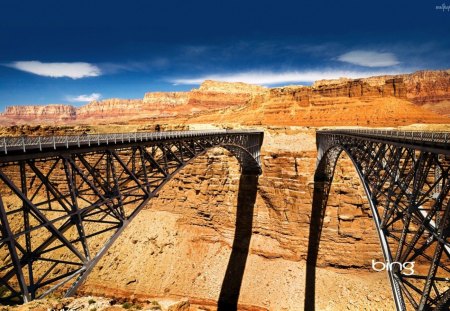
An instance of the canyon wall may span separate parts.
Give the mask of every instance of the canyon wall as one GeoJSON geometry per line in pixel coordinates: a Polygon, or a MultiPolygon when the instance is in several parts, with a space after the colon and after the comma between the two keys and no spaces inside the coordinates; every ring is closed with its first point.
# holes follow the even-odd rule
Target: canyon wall
{"type": "MultiPolygon", "coordinates": [[[[250,310],[299,310],[303,307],[305,283],[305,262],[307,250],[312,197],[313,173],[315,165],[315,131],[302,128],[266,128],[264,146],[262,152],[263,173],[255,185],[257,192],[254,206],[242,205],[242,198],[253,197],[252,187],[247,180],[240,178],[239,165],[232,155],[220,149],[214,149],[187,166],[171,181],[136,219],[98,265],[82,289],[83,293],[135,297],[188,297],[197,304],[214,306],[219,297],[236,285],[227,283],[225,270],[231,261],[235,269],[244,271],[239,301],[242,307],[253,306],[250,310]],[[251,238],[247,255],[244,240],[233,240],[245,226],[250,226],[251,238]]],[[[375,307],[385,310],[392,308],[388,282],[384,274],[369,272],[371,260],[383,258],[365,194],[350,160],[343,157],[338,163],[325,219],[321,243],[317,281],[318,309],[343,310],[342,297],[349,291],[354,297],[352,304],[355,309],[375,307]],[[329,267],[345,269],[361,269],[356,273],[346,270],[342,273],[329,267]],[[370,301],[379,296],[379,301],[370,301]],[[368,289],[379,288],[372,292],[368,289]]]]}
{"type": "Polygon", "coordinates": [[[378,83],[374,83],[370,80],[361,79],[349,80],[346,79],[342,80],[330,80],[332,81],[323,80],[315,82],[312,87],[313,93],[328,97],[369,97],[373,96],[378,97],[384,97],[391,96],[406,99],[407,95],[406,87],[403,78],[382,78],[378,83]]]}
{"type": "Polygon", "coordinates": [[[139,113],[142,107],[142,100],[138,99],[125,99],[114,98],[98,101],[93,101],[88,104],[77,109],[76,116],[77,120],[81,120],[90,118],[95,119],[101,119],[115,117],[131,117],[139,113]]]}
{"type": "MultiPolygon", "coordinates": [[[[361,91],[361,93],[371,94],[376,93],[383,94],[384,84],[388,85],[388,93],[392,93],[395,88],[401,97],[405,97],[415,103],[420,104],[431,101],[435,101],[448,100],[450,96],[450,70],[424,70],[408,74],[403,74],[387,76],[376,76],[367,78],[355,79],[342,78],[331,80],[321,80],[317,81],[313,84],[313,88],[320,89],[334,86],[353,85],[358,89],[356,93],[359,93],[359,86],[355,86],[355,84],[363,86],[368,92],[361,91]]],[[[346,96],[345,92],[342,96],[346,96]]]]}
{"type": "Polygon", "coordinates": [[[450,117],[450,74],[448,70],[439,71],[422,71],[405,75],[372,77],[360,79],[317,80],[311,87],[293,86],[268,89],[264,87],[242,83],[219,82],[207,80],[198,89],[194,89],[189,92],[154,92],[146,93],[143,99],[109,99],[92,102],[79,108],[65,105],[31,106],[12,106],[7,108],[0,118],[0,124],[41,123],[49,123],[60,120],[86,124],[96,119],[106,123],[131,121],[136,122],[148,122],[152,120],[166,118],[189,118],[210,113],[211,111],[240,109],[245,108],[249,111],[264,111],[263,116],[252,118],[254,123],[261,119],[262,124],[281,125],[310,125],[314,126],[335,125],[335,119],[342,120],[342,125],[346,125],[348,115],[356,113],[359,120],[358,125],[381,126],[386,125],[385,116],[379,118],[376,112],[392,108],[394,115],[407,109],[410,115],[418,115],[415,122],[444,123],[442,116],[450,117]],[[374,115],[369,119],[363,115],[374,115]],[[411,102],[420,108],[412,107],[411,102]]]}
{"type": "Polygon", "coordinates": [[[51,120],[58,120],[62,121],[73,120],[76,118],[76,108],[72,106],[68,105],[58,104],[53,104],[49,105],[41,106],[36,105],[26,106],[10,106],[6,107],[5,111],[2,115],[2,118],[14,120],[33,121],[37,120],[44,123],[51,120]]]}
{"type": "MultiPolygon", "coordinates": [[[[450,70],[425,70],[416,72],[409,74],[404,74],[392,76],[382,76],[366,78],[355,80],[362,86],[349,86],[356,81],[344,78],[333,80],[323,80],[315,82],[313,86],[319,89],[338,87],[347,84],[347,89],[349,94],[353,92],[364,94],[394,94],[407,99],[415,104],[423,106],[429,110],[445,115],[450,116],[450,70]],[[383,84],[391,84],[385,92],[383,84]]],[[[332,94],[334,92],[328,91],[332,94]]],[[[344,97],[346,93],[344,90],[344,97]]]]}
{"type": "Polygon", "coordinates": [[[189,100],[189,104],[197,108],[208,110],[239,106],[247,104],[252,100],[253,96],[263,94],[267,92],[267,88],[259,86],[242,83],[219,82],[208,80],[201,84],[199,89],[193,89],[190,93],[189,100]]]}
{"type": "Polygon", "coordinates": [[[144,103],[153,108],[162,109],[166,109],[170,107],[174,107],[182,105],[186,105],[189,99],[189,92],[149,92],[144,95],[143,102],[144,103]]]}
{"type": "Polygon", "coordinates": [[[0,119],[0,125],[19,124],[26,122],[31,122],[36,124],[51,123],[58,120],[70,121],[86,124],[94,122],[124,122],[135,119],[151,119],[189,115],[198,112],[216,110],[229,107],[245,105],[251,100],[253,95],[264,93],[267,88],[241,83],[230,83],[210,81],[205,81],[200,87],[189,92],[147,92],[142,99],[127,99],[113,98],[91,102],[78,108],[68,105],[26,106],[8,106],[0,119]]]}
{"type": "Polygon", "coordinates": [[[440,71],[420,71],[403,77],[406,88],[408,99],[418,104],[423,104],[431,102],[450,101],[450,70],[442,70],[440,71]]]}
{"type": "Polygon", "coordinates": [[[383,79],[383,84],[372,86],[365,82],[352,80],[335,82],[331,81],[321,82],[312,87],[298,86],[279,87],[270,89],[266,94],[254,96],[249,105],[235,109],[231,108],[217,113],[210,113],[191,117],[185,122],[192,123],[201,123],[224,124],[235,123],[255,126],[262,125],[315,126],[366,126],[373,127],[398,126],[419,123],[434,124],[447,124],[450,120],[446,115],[436,113],[409,101],[405,96],[405,86],[401,79],[383,79]]]}

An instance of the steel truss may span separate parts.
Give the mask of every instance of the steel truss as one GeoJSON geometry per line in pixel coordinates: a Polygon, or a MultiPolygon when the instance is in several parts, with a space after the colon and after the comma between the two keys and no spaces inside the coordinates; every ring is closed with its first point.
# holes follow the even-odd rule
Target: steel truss
{"type": "Polygon", "coordinates": [[[64,289],[67,296],[73,294],[86,278],[95,265],[122,232],[127,225],[171,178],[188,163],[211,148],[222,147],[230,151],[240,161],[242,174],[261,174],[260,155],[263,133],[254,131],[226,131],[194,132],[186,132],[117,134],[33,138],[4,140],[4,154],[0,156],[0,304],[18,303],[43,297],[59,288],[64,289]]]}
{"type": "MultiPolygon", "coordinates": [[[[317,255],[322,223],[336,163],[342,150],[350,157],[363,184],[370,204],[372,217],[375,223],[385,261],[389,263],[398,262],[388,273],[397,310],[448,310],[450,305],[450,181],[449,177],[450,163],[450,145],[447,139],[447,133],[424,133],[416,132],[335,130],[337,131],[317,131],[318,158],[315,179],[313,213],[322,219],[311,232],[310,242],[308,256],[317,255]],[[414,262],[414,273],[402,267],[411,267],[410,262],[414,262]]],[[[309,264],[316,264],[313,259],[309,264]]]]}

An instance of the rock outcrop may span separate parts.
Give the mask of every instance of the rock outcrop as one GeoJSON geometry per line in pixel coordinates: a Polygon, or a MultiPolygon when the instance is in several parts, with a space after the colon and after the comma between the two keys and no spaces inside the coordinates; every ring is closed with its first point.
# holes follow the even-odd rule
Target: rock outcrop
{"type": "Polygon", "coordinates": [[[442,70],[440,71],[419,71],[412,74],[406,75],[403,78],[405,83],[407,94],[407,98],[415,103],[419,104],[434,103],[442,101],[450,101],[450,70],[442,70]]]}
{"type": "Polygon", "coordinates": [[[201,112],[220,109],[248,104],[255,94],[261,94],[268,91],[264,87],[240,83],[231,83],[211,81],[205,81],[200,87],[189,92],[147,92],[142,99],[126,99],[114,98],[91,102],[78,108],[67,105],[25,106],[12,106],[7,108],[0,123],[5,125],[29,122],[40,124],[55,120],[73,121],[71,123],[88,123],[95,120],[103,122],[123,122],[136,119],[145,120],[165,117],[186,116],[201,112]]]}
{"type": "MultiPolygon", "coordinates": [[[[92,102],[79,108],[62,105],[34,106],[16,106],[8,107],[0,120],[1,124],[13,124],[27,122],[41,123],[56,120],[70,121],[74,123],[85,123],[95,119],[105,122],[124,122],[132,120],[146,122],[150,119],[175,117],[188,119],[195,115],[208,114],[212,111],[223,110],[243,109],[248,111],[254,125],[257,119],[266,124],[291,125],[357,125],[384,126],[385,116],[378,116],[377,111],[390,111],[392,119],[397,120],[399,125],[422,122],[429,123],[447,123],[441,116],[450,116],[450,70],[421,71],[410,74],[391,76],[381,76],[359,79],[319,80],[310,87],[292,86],[268,89],[264,87],[242,83],[221,82],[208,80],[189,92],[154,92],[146,93],[143,99],[109,99],[92,102]],[[424,108],[417,110],[411,103],[424,108]],[[349,118],[357,122],[348,123],[349,118]],[[408,117],[396,115],[397,112],[408,117]],[[255,118],[253,112],[260,117],[255,118]],[[341,123],[335,123],[340,118],[341,123]]],[[[230,114],[225,112],[224,116],[230,120],[230,114]]]]}
{"type": "Polygon", "coordinates": [[[406,87],[402,77],[398,78],[387,78],[367,80],[363,79],[359,79],[351,80],[347,79],[331,80],[321,80],[314,83],[312,87],[314,93],[322,96],[331,97],[373,97],[371,96],[380,97],[384,97],[391,96],[406,99],[407,95],[406,87]]]}
{"type": "Polygon", "coordinates": [[[189,98],[189,92],[149,92],[144,95],[143,102],[148,108],[165,109],[171,108],[182,105],[187,105],[189,98]]]}
{"type": "MultiPolygon", "coordinates": [[[[271,88],[269,95],[252,100],[251,104],[242,108],[225,110],[215,113],[210,113],[189,118],[186,122],[191,123],[231,124],[236,123],[248,125],[307,126],[368,126],[372,127],[395,126],[400,126],[418,123],[433,124],[446,124],[450,122],[450,118],[444,115],[439,114],[412,103],[406,99],[393,96],[365,96],[357,97],[341,96],[337,97],[331,96],[323,96],[315,93],[313,89],[306,87],[293,87],[271,88]]],[[[340,92],[340,90],[333,87],[332,92],[340,92]]],[[[345,86],[345,92],[349,91],[345,86]]]]}
{"type": "Polygon", "coordinates": [[[190,92],[189,99],[189,104],[199,110],[207,110],[224,108],[244,105],[248,104],[252,99],[255,96],[267,93],[268,89],[260,86],[253,85],[237,82],[238,83],[222,82],[208,80],[201,84],[200,89],[194,89],[190,92]]]}
{"type": "Polygon", "coordinates": [[[140,112],[144,102],[140,99],[125,99],[114,98],[98,101],[93,101],[88,104],[77,109],[76,116],[77,114],[77,119],[96,118],[105,118],[129,116],[133,116],[140,112]]]}
{"type": "Polygon", "coordinates": [[[409,74],[404,74],[392,76],[380,76],[353,80],[344,78],[333,80],[321,80],[316,82],[313,86],[320,90],[325,89],[327,93],[333,96],[347,96],[347,94],[379,95],[393,95],[401,98],[405,98],[417,105],[421,105],[430,110],[440,114],[450,116],[450,70],[425,70],[416,72],[409,74]],[[353,84],[358,80],[357,87],[353,84]],[[333,90],[335,87],[340,91],[333,90]]]}
{"type": "Polygon", "coordinates": [[[23,120],[27,121],[32,120],[39,120],[40,122],[60,120],[60,121],[73,120],[76,118],[76,108],[72,106],[68,105],[58,104],[50,104],[43,106],[36,105],[28,106],[10,106],[6,107],[5,111],[2,115],[2,117],[7,118],[14,120],[23,120]]]}

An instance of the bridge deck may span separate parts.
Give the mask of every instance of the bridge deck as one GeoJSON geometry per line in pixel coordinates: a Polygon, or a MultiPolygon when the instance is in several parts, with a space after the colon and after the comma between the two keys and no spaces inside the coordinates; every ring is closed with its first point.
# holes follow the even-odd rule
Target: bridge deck
{"type": "Polygon", "coordinates": [[[325,129],[317,131],[317,134],[332,135],[343,135],[363,138],[368,140],[381,142],[399,146],[410,147],[420,150],[442,153],[446,154],[450,153],[450,132],[415,131],[382,130],[356,129],[325,129]]]}
{"type": "Polygon", "coordinates": [[[210,130],[206,131],[198,130],[192,131],[176,131],[154,132],[113,133],[101,134],[68,135],[56,136],[30,136],[8,137],[0,137],[0,161],[10,160],[11,155],[29,154],[52,151],[58,151],[70,149],[91,148],[110,145],[128,145],[129,143],[167,141],[177,139],[202,138],[200,137],[212,136],[248,134],[259,134],[263,133],[262,131],[248,130],[210,130]]]}

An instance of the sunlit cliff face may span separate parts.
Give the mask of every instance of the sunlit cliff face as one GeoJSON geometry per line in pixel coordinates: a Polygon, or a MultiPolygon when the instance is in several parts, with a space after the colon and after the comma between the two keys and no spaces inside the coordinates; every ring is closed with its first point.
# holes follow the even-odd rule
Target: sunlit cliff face
{"type": "Polygon", "coordinates": [[[189,92],[160,92],[146,93],[142,99],[108,99],[93,102],[77,108],[67,105],[31,106],[12,106],[7,108],[0,119],[0,123],[5,125],[18,124],[52,124],[56,121],[72,124],[106,124],[122,122],[122,124],[144,124],[161,122],[178,124],[185,123],[213,122],[258,125],[279,125],[330,126],[336,125],[387,126],[406,125],[414,123],[448,123],[447,119],[441,117],[450,115],[450,75],[448,71],[423,71],[407,75],[374,77],[362,79],[355,79],[324,80],[315,82],[312,87],[303,87],[295,86],[276,88],[268,88],[240,83],[205,81],[200,87],[189,92]],[[427,110],[418,109],[419,106],[427,110]]]}

